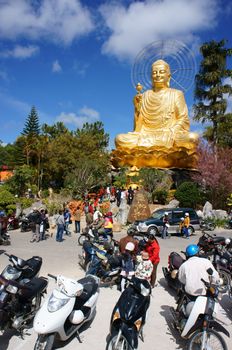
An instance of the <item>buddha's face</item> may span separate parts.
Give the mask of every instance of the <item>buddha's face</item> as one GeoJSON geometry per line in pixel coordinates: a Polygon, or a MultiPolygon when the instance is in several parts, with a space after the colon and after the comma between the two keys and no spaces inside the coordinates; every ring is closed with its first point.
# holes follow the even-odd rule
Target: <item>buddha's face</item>
{"type": "Polygon", "coordinates": [[[170,75],[170,71],[167,66],[166,66],[162,64],[156,64],[158,65],[153,65],[152,70],[152,81],[154,86],[169,86],[170,75]]]}

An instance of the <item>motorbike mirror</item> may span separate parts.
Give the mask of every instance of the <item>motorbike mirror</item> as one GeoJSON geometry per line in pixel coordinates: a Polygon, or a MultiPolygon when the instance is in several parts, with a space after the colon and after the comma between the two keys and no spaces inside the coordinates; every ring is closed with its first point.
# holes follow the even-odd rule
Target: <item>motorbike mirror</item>
{"type": "Polygon", "coordinates": [[[207,269],[207,273],[211,276],[213,275],[213,271],[212,268],[208,268],[210,269],[207,269]]]}

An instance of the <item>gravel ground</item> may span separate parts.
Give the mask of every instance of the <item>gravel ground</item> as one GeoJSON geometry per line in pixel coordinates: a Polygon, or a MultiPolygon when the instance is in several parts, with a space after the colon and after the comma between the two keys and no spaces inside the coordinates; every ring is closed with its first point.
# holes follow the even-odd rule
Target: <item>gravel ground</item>
{"type": "MultiPolygon", "coordinates": [[[[140,339],[139,346],[140,350],[150,350],[161,349],[165,350],[180,349],[185,349],[185,342],[179,338],[172,328],[170,320],[169,307],[175,305],[175,299],[173,294],[167,287],[162,272],[162,266],[167,266],[167,257],[171,251],[179,251],[184,250],[187,244],[194,243],[199,239],[200,231],[187,240],[177,237],[171,237],[171,239],[163,240],[159,239],[161,250],[161,260],[158,269],[158,286],[153,289],[151,304],[147,316],[147,322],[144,329],[145,340],[144,344],[140,339]]],[[[49,237],[47,240],[37,243],[30,243],[31,233],[22,233],[17,230],[11,232],[11,237],[12,245],[7,247],[0,246],[0,253],[4,249],[9,253],[19,256],[26,259],[34,255],[39,255],[43,257],[43,264],[41,270],[41,275],[46,277],[47,273],[58,274],[62,274],[68,277],[75,278],[81,278],[84,274],[78,264],[78,254],[81,250],[77,242],[77,235],[73,233],[71,237],[65,236],[63,243],[57,243],[54,238],[49,237]]],[[[104,350],[106,346],[106,340],[109,330],[109,324],[112,310],[120,294],[115,287],[111,289],[107,288],[102,288],[99,297],[96,316],[90,327],[86,329],[81,333],[82,343],[79,343],[77,339],[73,338],[65,343],[57,344],[57,349],[61,348],[69,350],[79,349],[82,350],[104,350]]],[[[37,336],[33,330],[33,328],[29,328],[23,340],[13,331],[9,331],[0,337],[0,350],[32,350],[37,336]]],[[[222,295],[221,303],[228,321],[232,320],[232,303],[226,295],[222,295]]],[[[6,256],[0,255],[0,271],[7,265],[8,261],[6,256]]],[[[214,230],[219,235],[232,236],[232,232],[221,230],[214,230]]],[[[228,350],[232,349],[232,340],[223,335],[227,343],[228,350]]],[[[54,288],[54,280],[49,280],[48,293],[54,288]]],[[[115,239],[125,236],[125,230],[115,234],[115,239]]],[[[232,327],[231,324],[225,327],[232,333],[232,327]]]]}

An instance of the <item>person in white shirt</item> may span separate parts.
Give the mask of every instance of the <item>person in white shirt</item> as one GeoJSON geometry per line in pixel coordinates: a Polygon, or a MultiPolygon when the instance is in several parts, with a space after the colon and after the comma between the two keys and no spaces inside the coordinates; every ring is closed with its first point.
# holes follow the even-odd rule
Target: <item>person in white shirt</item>
{"type": "Polygon", "coordinates": [[[220,280],[219,275],[212,264],[209,259],[198,257],[199,250],[199,246],[193,244],[186,247],[186,254],[187,260],[181,265],[178,273],[178,277],[179,281],[183,284],[185,288],[185,292],[191,296],[197,296],[206,294],[206,289],[205,284],[200,280],[203,279],[209,283],[209,275],[207,271],[210,267],[213,271],[212,282],[219,283],[220,280]]]}

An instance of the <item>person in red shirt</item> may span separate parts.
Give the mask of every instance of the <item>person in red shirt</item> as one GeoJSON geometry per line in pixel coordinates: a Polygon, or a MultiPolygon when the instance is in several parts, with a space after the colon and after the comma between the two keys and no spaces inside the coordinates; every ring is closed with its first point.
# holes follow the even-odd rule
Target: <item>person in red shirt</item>
{"type": "Polygon", "coordinates": [[[160,248],[159,244],[157,240],[153,234],[149,234],[147,243],[144,250],[149,254],[149,258],[151,261],[153,265],[153,269],[151,277],[151,287],[154,288],[156,280],[157,272],[157,268],[160,261],[159,252],[160,252],[160,248]]]}

